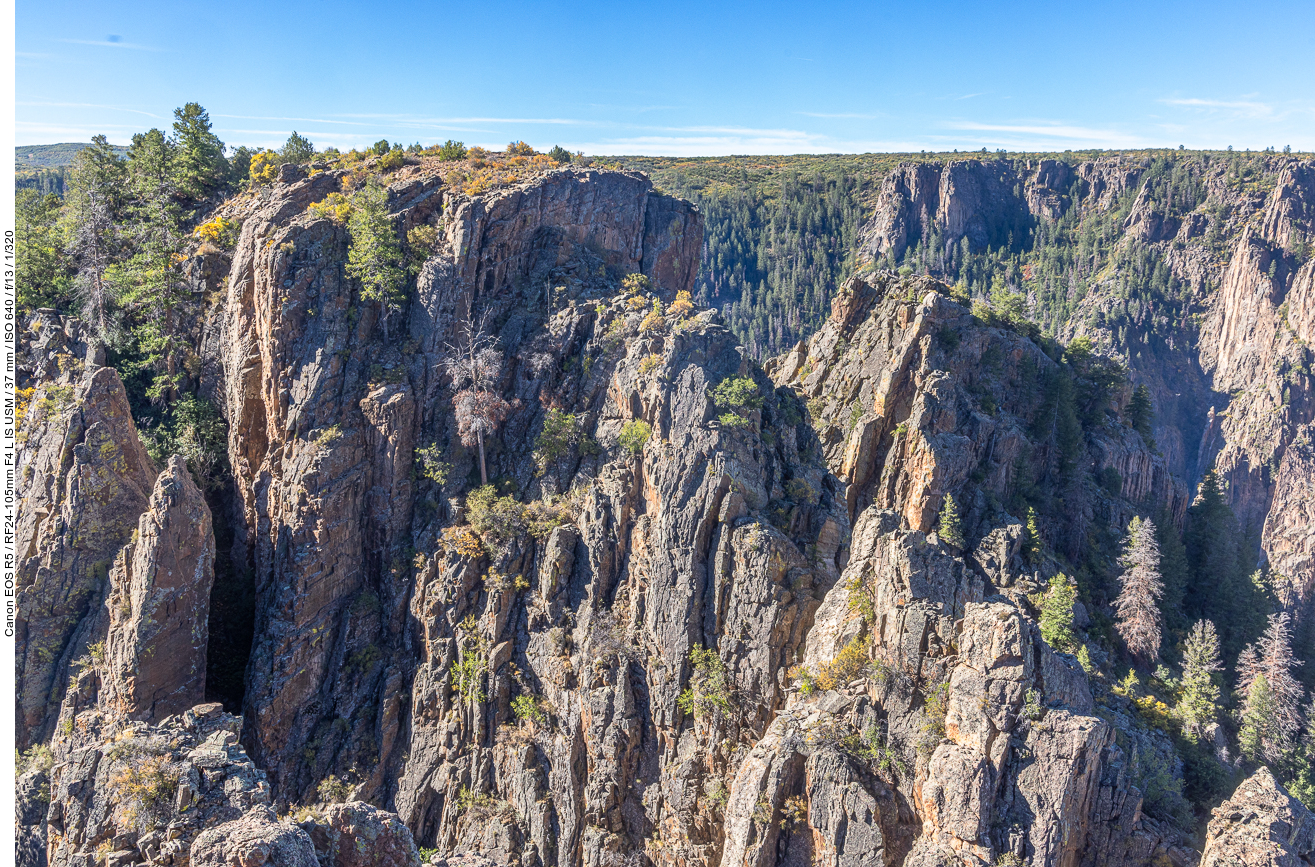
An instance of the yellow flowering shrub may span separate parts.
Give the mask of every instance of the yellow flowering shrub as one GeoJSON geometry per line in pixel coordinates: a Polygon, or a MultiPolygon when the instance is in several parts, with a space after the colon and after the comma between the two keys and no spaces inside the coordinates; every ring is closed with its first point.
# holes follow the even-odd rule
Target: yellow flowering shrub
{"type": "Polygon", "coordinates": [[[351,215],[353,208],[350,200],[341,193],[330,193],[326,198],[319,202],[311,204],[306,211],[315,217],[326,218],[339,225],[345,224],[351,215]]]}
{"type": "Polygon", "coordinates": [[[272,182],[278,175],[277,153],[271,150],[264,150],[254,155],[251,160],[249,172],[250,181],[253,187],[272,182]]]}
{"type": "Polygon", "coordinates": [[[677,294],[675,301],[670,305],[670,312],[682,318],[689,315],[694,309],[690,291],[681,290],[677,294]]]}
{"type": "Polygon", "coordinates": [[[652,309],[646,316],[642,322],[640,328],[641,333],[645,333],[660,330],[665,326],[665,321],[661,303],[658,299],[654,299],[652,309]]]}
{"type": "Polygon", "coordinates": [[[240,226],[237,222],[218,216],[196,227],[193,234],[204,242],[208,242],[222,249],[230,249],[236,242],[240,226]]]}

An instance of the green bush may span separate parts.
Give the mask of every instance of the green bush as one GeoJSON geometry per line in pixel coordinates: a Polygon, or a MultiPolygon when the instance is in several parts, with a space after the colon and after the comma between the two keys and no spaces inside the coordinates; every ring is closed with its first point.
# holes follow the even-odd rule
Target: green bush
{"type": "Polygon", "coordinates": [[[438,150],[438,156],[440,160],[447,161],[453,161],[462,160],[466,158],[468,152],[463,142],[448,139],[438,150]]]}
{"type": "MultiPolygon", "coordinates": [[[[711,392],[714,403],[718,408],[741,417],[747,422],[747,415],[763,406],[763,398],[755,382],[750,377],[728,377],[720,382],[711,392]]],[[[726,423],[725,414],[718,419],[726,423]]],[[[731,426],[741,426],[736,423],[731,426]]]]}
{"type": "Polygon", "coordinates": [[[528,722],[538,725],[544,725],[547,721],[547,716],[536,697],[526,694],[522,694],[511,701],[511,708],[517,719],[523,722],[528,722]]]}
{"type": "Polygon", "coordinates": [[[622,428],[618,441],[621,446],[634,455],[641,454],[652,433],[650,425],[645,421],[637,419],[626,423],[622,428]]]}
{"type": "Polygon", "coordinates": [[[685,712],[701,718],[716,713],[730,715],[734,709],[734,698],[728,669],[714,648],[703,648],[697,645],[690,650],[689,659],[693,669],[688,686],[678,697],[678,706],[685,712]]]}
{"type": "Polygon", "coordinates": [[[1077,594],[1076,587],[1065,574],[1059,573],[1050,579],[1048,587],[1040,601],[1040,629],[1044,640],[1053,648],[1060,651],[1069,652],[1078,644],[1073,629],[1074,616],[1073,609],[1077,594]]]}
{"type": "Polygon", "coordinates": [[[550,409],[546,414],[541,432],[536,440],[534,457],[541,471],[546,469],[570,454],[580,439],[580,434],[577,416],[558,409],[550,409]]]}
{"type": "Polygon", "coordinates": [[[471,491],[466,498],[467,520],[481,537],[496,544],[505,544],[523,535],[526,531],[525,508],[511,496],[498,497],[493,485],[485,485],[471,491]]]}
{"type": "Polygon", "coordinates": [[[572,162],[572,154],[567,150],[558,145],[553,147],[547,154],[551,159],[558,163],[563,164],[572,162]]]}

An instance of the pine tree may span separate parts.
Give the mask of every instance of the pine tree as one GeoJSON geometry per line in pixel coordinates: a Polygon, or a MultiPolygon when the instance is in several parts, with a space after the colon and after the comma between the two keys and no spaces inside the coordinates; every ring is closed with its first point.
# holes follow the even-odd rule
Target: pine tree
{"type": "Polygon", "coordinates": [[[1247,691],[1239,737],[1239,743],[1242,755],[1254,762],[1266,761],[1275,762],[1282,758],[1281,739],[1274,723],[1275,702],[1267,680],[1263,673],[1259,673],[1252,680],[1247,691]]]}
{"type": "Polygon", "coordinates": [[[115,274],[112,283],[116,300],[128,309],[135,323],[133,333],[145,355],[145,362],[156,371],[156,377],[146,394],[154,400],[168,399],[177,387],[179,378],[180,328],[177,308],[185,300],[179,270],[179,255],[183,244],[182,219],[176,175],[177,148],[160,129],[152,129],[146,133],[134,134],[127,158],[128,177],[132,198],[129,210],[132,220],[131,240],[135,253],[115,274]]]}
{"type": "Polygon", "coordinates": [[[1172,516],[1166,511],[1160,514],[1156,523],[1157,530],[1156,537],[1161,553],[1160,569],[1164,590],[1160,605],[1166,629],[1171,634],[1180,634],[1188,627],[1184,611],[1184,598],[1188,580],[1188,567],[1185,549],[1181,538],[1174,526],[1172,516]]]}
{"type": "Polygon", "coordinates": [[[1149,391],[1145,384],[1140,384],[1134,390],[1128,408],[1129,419],[1133,428],[1140,434],[1147,445],[1153,448],[1155,445],[1151,427],[1153,410],[1149,391]]]}
{"type": "Polygon", "coordinates": [[[188,103],[174,112],[173,139],[176,150],[174,165],[175,183],[180,195],[192,202],[200,202],[224,186],[229,178],[229,165],[224,155],[224,143],[212,132],[209,114],[197,103],[188,103]]]}
{"type": "Polygon", "coordinates": [[[1029,563],[1035,563],[1042,550],[1043,545],[1040,533],[1038,517],[1034,507],[1028,506],[1023,551],[1029,563]]]}
{"type": "Polygon", "coordinates": [[[384,332],[387,339],[387,316],[398,309],[405,298],[405,273],[402,267],[403,255],[398,237],[387,210],[387,191],[373,178],[352,198],[353,208],[349,224],[351,239],[348,252],[347,274],[361,282],[361,299],[380,303],[383,308],[384,332]]]}
{"type": "Polygon", "coordinates": [[[1184,644],[1182,667],[1182,695],[1178,705],[1178,715],[1190,737],[1200,737],[1208,726],[1216,721],[1221,692],[1214,676],[1222,667],[1219,651],[1219,641],[1213,622],[1202,619],[1194,625],[1184,644]]]}
{"type": "Polygon", "coordinates": [[[1054,649],[1067,652],[1072,650],[1077,643],[1073,628],[1074,617],[1073,606],[1076,601],[1076,586],[1061,572],[1050,579],[1047,590],[1041,600],[1039,623],[1043,639],[1054,649]]]}
{"type": "Polygon", "coordinates": [[[943,542],[956,549],[963,549],[965,542],[962,532],[960,520],[956,504],[952,496],[947,493],[944,498],[939,515],[938,532],[938,538],[943,542]]]}
{"type": "Polygon", "coordinates": [[[1134,517],[1130,525],[1121,562],[1125,570],[1121,578],[1122,589],[1114,604],[1117,617],[1116,628],[1131,655],[1146,666],[1158,661],[1161,639],[1161,622],[1158,601],[1163,591],[1159,570],[1160,556],[1153,522],[1134,517]]]}
{"type": "Polygon", "coordinates": [[[1247,647],[1239,657],[1237,667],[1239,691],[1246,695],[1248,712],[1252,709],[1252,696],[1258,682],[1263,681],[1262,697],[1265,702],[1263,715],[1267,725],[1259,731],[1264,754],[1268,761],[1275,761],[1294,746],[1296,734],[1301,729],[1301,704],[1303,689],[1292,673],[1292,669],[1301,664],[1292,654],[1289,615],[1284,613],[1270,615],[1267,628],[1256,643],[1247,647]]]}
{"type": "Polygon", "coordinates": [[[65,215],[69,224],[67,250],[76,267],[75,286],[82,300],[83,318],[93,324],[103,338],[109,330],[110,294],[106,273],[118,254],[121,244],[118,222],[124,214],[127,166],[102,134],[92,138],[92,145],[79,151],[75,157],[66,190],[65,215]]]}
{"type": "Polygon", "coordinates": [[[313,143],[305,137],[293,131],[289,138],[278,152],[280,163],[303,164],[311,162],[315,156],[315,149],[313,143]]]}

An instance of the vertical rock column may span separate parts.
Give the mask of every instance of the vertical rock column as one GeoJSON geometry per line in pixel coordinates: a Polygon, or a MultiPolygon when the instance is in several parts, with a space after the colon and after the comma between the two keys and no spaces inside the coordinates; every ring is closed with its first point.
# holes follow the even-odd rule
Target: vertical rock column
{"type": "Polygon", "coordinates": [[[110,574],[111,590],[108,602],[110,625],[106,656],[109,676],[106,691],[112,708],[134,719],[153,722],[184,711],[204,701],[209,599],[214,577],[215,545],[210,512],[182,457],[174,456],[156,481],[147,509],[140,517],[136,535],[118,556],[110,574]]]}

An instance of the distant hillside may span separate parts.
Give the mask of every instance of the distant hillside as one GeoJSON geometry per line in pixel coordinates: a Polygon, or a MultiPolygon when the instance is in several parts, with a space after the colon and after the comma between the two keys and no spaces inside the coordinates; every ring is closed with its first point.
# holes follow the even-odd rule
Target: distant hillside
{"type": "MultiPolygon", "coordinates": [[[[71,165],[74,157],[81,149],[88,147],[91,143],[68,142],[64,143],[20,146],[15,148],[17,170],[61,167],[71,165]]],[[[127,147],[116,146],[115,150],[122,156],[126,155],[127,147]]]]}
{"type": "MultiPolygon", "coordinates": [[[[15,190],[32,189],[44,194],[53,193],[62,196],[68,171],[76,154],[82,149],[88,147],[89,143],[67,142],[51,144],[19,146],[15,148],[15,190]]],[[[121,156],[126,156],[127,147],[116,146],[115,150],[121,156]]]]}

